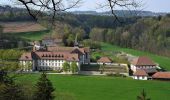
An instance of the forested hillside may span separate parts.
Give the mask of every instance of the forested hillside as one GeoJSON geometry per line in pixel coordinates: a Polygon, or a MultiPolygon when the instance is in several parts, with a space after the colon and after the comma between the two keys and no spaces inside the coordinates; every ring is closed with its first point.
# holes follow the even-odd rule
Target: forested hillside
{"type": "MultiPolygon", "coordinates": [[[[54,37],[58,38],[62,38],[65,45],[68,46],[72,46],[76,35],[76,33],[78,37],[78,41],[84,41],[82,40],[87,39],[89,40],[85,40],[86,43],[90,43],[87,41],[98,41],[110,43],[116,45],[123,47],[136,49],[139,50],[146,51],[157,54],[166,56],[170,56],[170,15],[154,17],[119,17],[119,21],[118,20],[114,20],[113,16],[105,16],[81,14],[63,13],[56,17],[57,21],[55,30],[51,30],[50,32],[53,36],[54,37]],[[122,23],[119,22],[120,20],[122,23]]],[[[28,14],[24,12],[24,9],[20,9],[16,8],[12,10],[18,13],[11,12],[10,10],[6,11],[8,12],[2,13],[4,8],[0,7],[1,16],[0,17],[0,21],[16,21],[14,22],[22,21],[30,19],[31,20],[30,16],[28,16],[28,14]]],[[[48,29],[51,29],[49,28],[49,24],[45,21],[41,20],[40,23],[48,29]]],[[[10,7],[6,7],[6,9],[11,9],[10,7]]],[[[16,40],[18,39],[18,35],[16,35],[16,40]]],[[[7,33],[6,36],[8,36],[7,33]]],[[[12,46],[15,47],[17,46],[12,46]]]]}
{"type": "Polygon", "coordinates": [[[101,41],[106,42],[123,47],[130,48],[138,49],[139,50],[146,51],[166,56],[170,56],[170,17],[167,15],[166,17],[162,17],[144,18],[140,19],[135,23],[131,25],[127,25],[123,27],[119,27],[114,29],[98,28],[93,28],[90,34],[90,38],[95,41],[101,41]]]}

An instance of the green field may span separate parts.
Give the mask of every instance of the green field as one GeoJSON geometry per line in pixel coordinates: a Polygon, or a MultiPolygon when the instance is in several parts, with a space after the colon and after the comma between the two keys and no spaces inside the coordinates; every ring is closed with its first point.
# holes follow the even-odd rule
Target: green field
{"type": "Polygon", "coordinates": [[[142,51],[131,49],[127,48],[123,48],[116,46],[110,45],[112,44],[102,43],[102,49],[104,52],[113,51],[121,51],[137,56],[148,56],[152,59],[157,63],[159,63],[160,67],[167,69],[165,70],[170,70],[170,58],[162,56],[160,56],[150,53],[142,51]]]}
{"type": "Polygon", "coordinates": [[[9,33],[17,37],[20,37],[24,39],[33,40],[31,41],[36,40],[40,40],[46,35],[49,33],[49,30],[42,30],[42,31],[28,32],[14,33],[9,33]]]}
{"type": "MultiPolygon", "coordinates": [[[[136,96],[139,95],[143,88],[144,89],[145,89],[147,93],[147,96],[151,98],[151,100],[170,100],[170,83],[168,82],[154,81],[140,81],[127,78],[118,78],[102,76],[77,76],[57,75],[48,75],[49,78],[52,82],[56,90],[55,89],[56,100],[136,100],[136,96]]],[[[28,75],[23,75],[17,78],[17,81],[22,83],[23,85],[29,89],[35,84],[37,79],[39,78],[39,74],[26,74],[28,75]]]]}

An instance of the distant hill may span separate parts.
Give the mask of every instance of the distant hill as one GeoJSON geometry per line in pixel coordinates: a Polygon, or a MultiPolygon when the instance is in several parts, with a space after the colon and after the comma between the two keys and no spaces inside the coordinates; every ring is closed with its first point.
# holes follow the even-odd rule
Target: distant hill
{"type": "MultiPolygon", "coordinates": [[[[124,17],[127,16],[125,17],[138,16],[144,17],[149,16],[164,16],[168,13],[161,13],[163,12],[158,13],[149,11],[145,11],[131,10],[133,11],[125,10],[115,10],[115,14],[120,17],[124,17]]],[[[112,15],[111,11],[102,12],[90,11],[73,11],[70,13],[77,14],[82,14],[95,15],[108,16],[112,16],[112,15]]]]}
{"type": "MultiPolygon", "coordinates": [[[[168,13],[158,12],[147,11],[131,10],[132,11],[128,10],[115,10],[115,14],[119,17],[123,17],[127,16],[125,17],[139,16],[143,17],[152,16],[150,17],[157,16],[164,16],[168,13]]],[[[12,16],[19,14],[23,13],[22,14],[22,16],[26,17],[27,19],[31,19],[31,18],[28,14],[26,10],[27,9],[14,7],[6,6],[0,6],[0,15],[6,13],[4,14],[8,14],[12,16]]],[[[102,12],[90,11],[73,11],[69,12],[63,12],[65,13],[69,13],[76,14],[81,15],[79,14],[93,15],[108,16],[112,16],[112,15],[111,11],[102,12]]],[[[0,20],[1,22],[1,18],[0,16],[0,20]]]]}

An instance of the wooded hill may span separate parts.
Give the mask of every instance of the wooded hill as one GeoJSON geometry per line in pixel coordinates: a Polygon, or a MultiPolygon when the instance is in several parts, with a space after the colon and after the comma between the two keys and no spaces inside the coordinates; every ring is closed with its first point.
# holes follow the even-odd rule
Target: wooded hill
{"type": "MultiPolygon", "coordinates": [[[[102,16],[83,14],[62,13],[57,17],[58,23],[56,27],[56,30],[52,31],[52,35],[58,38],[63,38],[63,40],[64,44],[68,46],[72,46],[75,38],[76,34],[78,34],[78,39],[79,41],[83,41],[85,39],[90,39],[94,41],[98,41],[110,43],[116,45],[123,47],[129,48],[133,48],[139,50],[146,51],[166,56],[170,56],[170,15],[153,17],[119,17],[119,21],[115,21],[113,17],[114,16],[102,16]],[[121,21],[122,23],[118,22],[121,21]]],[[[0,21],[10,21],[11,19],[14,21],[19,21],[28,20],[26,19],[31,17],[25,12],[23,13],[24,9],[19,9],[17,14],[9,11],[5,13],[1,13],[0,21]],[[23,17],[26,15],[28,17],[23,17]],[[21,19],[19,18],[22,17],[21,19]]],[[[48,22],[46,24],[44,20],[43,25],[44,26],[48,26],[48,22]]],[[[17,9],[19,8],[15,8],[15,10],[17,9]]]]}

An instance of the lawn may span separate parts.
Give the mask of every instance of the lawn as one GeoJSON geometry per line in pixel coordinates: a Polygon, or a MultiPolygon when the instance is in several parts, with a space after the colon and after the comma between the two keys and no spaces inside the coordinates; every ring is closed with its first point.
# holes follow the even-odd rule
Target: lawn
{"type": "MultiPolygon", "coordinates": [[[[55,89],[56,100],[136,100],[136,96],[139,95],[143,88],[147,91],[147,96],[151,98],[151,100],[170,100],[170,83],[168,82],[154,81],[140,81],[134,80],[127,78],[118,78],[102,76],[76,76],[58,75],[48,75],[49,78],[52,82],[56,90],[55,89]]],[[[39,74],[26,74],[17,78],[17,81],[20,82],[26,86],[32,86],[37,82],[35,81],[39,78],[39,74]]]]}
{"type": "Polygon", "coordinates": [[[49,33],[49,30],[42,30],[42,31],[28,32],[15,33],[11,33],[16,35],[15,36],[21,37],[25,39],[32,40],[40,40],[46,35],[49,33]]]}
{"type": "Polygon", "coordinates": [[[155,62],[160,64],[160,67],[167,69],[165,70],[170,70],[170,58],[162,56],[158,56],[158,55],[142,51],[131,49],[127,48],[123,48],[109,44],[105,43],[102,43],[102,50],[107,52],[110,51],[121,51],[137,56],[148,56],[155,61],[155,62]]]}

